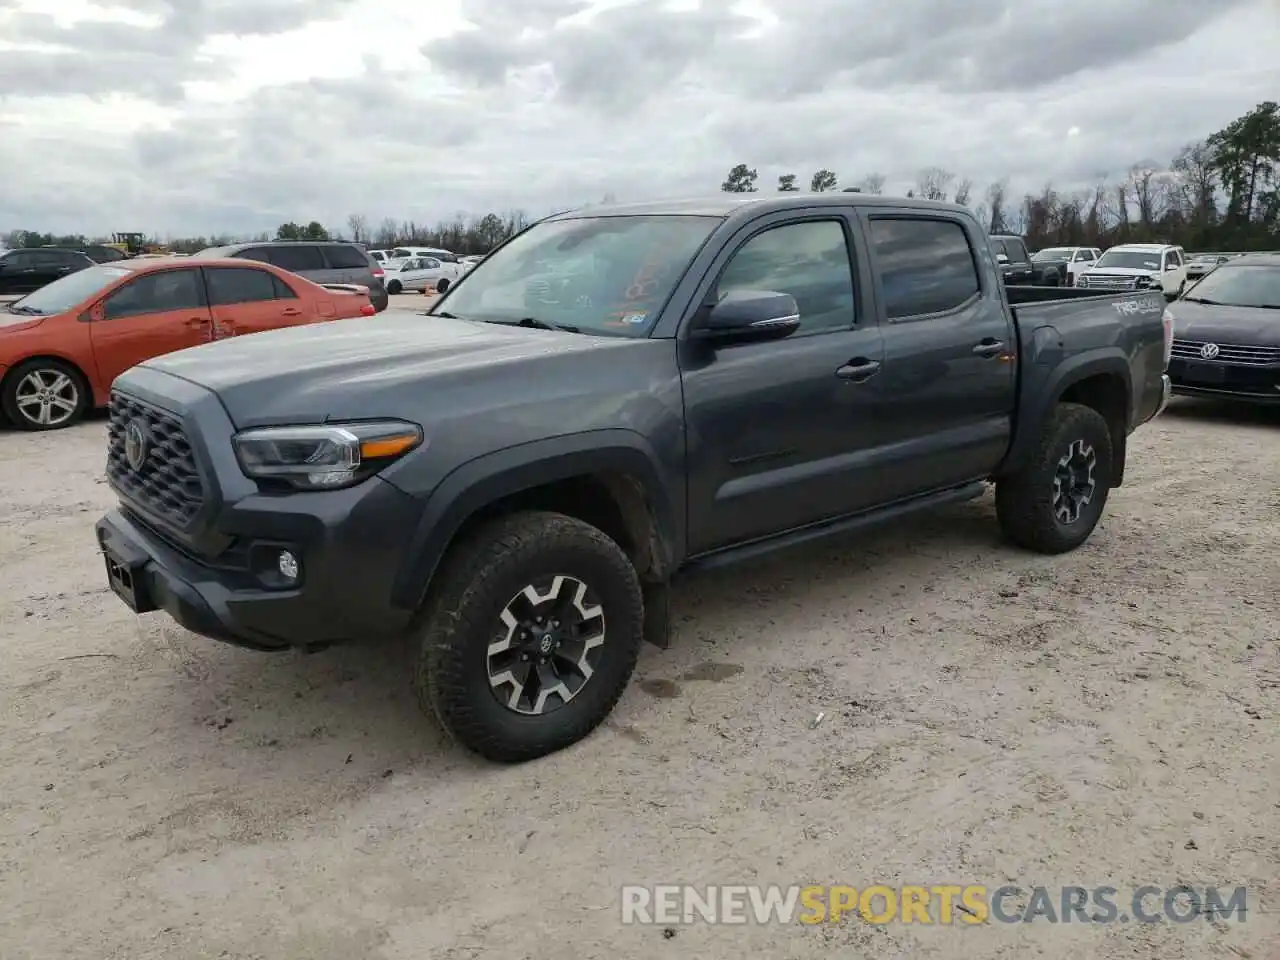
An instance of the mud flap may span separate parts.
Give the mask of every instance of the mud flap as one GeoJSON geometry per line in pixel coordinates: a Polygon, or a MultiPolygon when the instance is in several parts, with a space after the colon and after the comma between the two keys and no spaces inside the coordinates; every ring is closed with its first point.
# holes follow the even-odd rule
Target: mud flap
{"type": "Polygon", "coordinates": [[[644,617],[643,630],[644,640],[662,649],[669,649],[671,632],[670,608],[669,604],[670,590],[668,582],[642,584],[644,608],[644,617]]]}

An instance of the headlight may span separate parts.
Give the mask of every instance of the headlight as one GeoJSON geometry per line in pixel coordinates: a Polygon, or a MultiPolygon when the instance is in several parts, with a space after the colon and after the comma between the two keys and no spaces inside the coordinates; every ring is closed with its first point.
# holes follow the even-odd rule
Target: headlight
{"type": "Polygon", "coordinates": [[[358,483],[421,444],[424,436],[419,426],[401,421],[381,421],[301,426],[285,426],[251,429],[235,435],[232,441],[238,462],[246,475],[253,478],[282,481],[299,490],[335,489],[358,483]]]}

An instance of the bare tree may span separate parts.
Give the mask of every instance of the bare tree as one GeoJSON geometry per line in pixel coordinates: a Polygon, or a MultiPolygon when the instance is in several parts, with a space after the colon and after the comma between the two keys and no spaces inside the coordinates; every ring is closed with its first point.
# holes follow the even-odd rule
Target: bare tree
{"type": "Polygon", "coordinates": [[[375,233],[376,241],[379,247],[392,247],[396,246],[400,239],[398,226],[395,220],[391,218],[385,218],[380,225],[375,233]]]}
{"type": "Polygon", "coordinates": [[[1156,178],[1157,170],[1151,164],[1137,164],[1130,169],[1128,177],[1128,195],[1133,199],[1140,224],[1145,231],[1150,229],[1162,213],[1158,210],[1159,194],[1156,178]]]}
{"type": "Polygon", "coordinates": [[[858,185],[862,193],[874,195],[879,195],[883,194],[886,180],[885,175],[878,173],[871,173],[861,179],[858,185]]]}
{"type": "Polygon", "coordinates": [[[369,238],[369,232],[367,218],[360,214],[353,214],[349,215],[346,222],[348,230],[350,231],[352,240],[358,243],[366,242],[369,238]]]}
{"type": "Polygon", "coordinates": [[[1131,229],[1130,194],[1129,184],[1126,180],[1115,185],[1113,192],[1114,214],[1117,230],[1117,235],[1121,242],[1127,239],[1131,229]]]}
{"type": "Polygon", "coordinates": [[[1173,161],[1172,167],[1181,179],[1187,202],[1189,219],[1199,226],[1211,225],[1217,221],[1216,196],[1217,180],[1216,153],[1202,141],[1185,145],[1173,161]]]}
{"type": "Polygon", "coordinates": [[[968,206],[971,196],[973,181],[969,178],[963,178],[957,184],[954,193],[954,203],[964,206],[968,206]]]}
{"type": "Polygon", "coordinates": [[[930,167],[923,170],[917,175],[915,195],[924,199],[946,201],[949,188],[955,178],[954,174],[939,167],[930,167]]]}
{"type": "Polygon", "coordinates": [[[1008,185],[1006,180],[998,180],[989,186],[986,193],[986,205],[989,211],[988,232],[995,235],[1008,233],[1010,228],[1007,222],[1006,197],[1008,185]]]}

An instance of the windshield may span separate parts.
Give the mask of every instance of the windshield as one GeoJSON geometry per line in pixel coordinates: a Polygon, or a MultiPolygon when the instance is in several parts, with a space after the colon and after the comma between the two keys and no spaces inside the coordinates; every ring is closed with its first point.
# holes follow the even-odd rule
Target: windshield
{"type": "Polygon", "coordinates": [[[1188,292],[1185,299],[1193,301],[1207,300],[1217,304],[1245,307],[1280,309],[1280,265],[1232,265],[1227,263],[1209,273],[1188,292]]]}
{"type": "Polygon", "coordinates": [[[1069,260],[1073,253],[1072,248],[1051,248],[1039,251],[1032,255],[1032,260],[1036,261],[1053,260],[1069,260]]]}
{"type": "Polygon", "coordinates": [[[1156,271],[1160,270],[1160,253],[1156,253],[1136,251],[1106,251],[1098,260],[1096,264],[1098,268],[1114,268],[1156,271]]]}
{"type": "Polygon", "coordinates": [[[133,271],[118,267],[102,265],[84,269],[62,277],[9,305],[10,313],[34,316],[46,316],[64,312],[74,307],[119,279],[130,275],[133,271]]]}
{"type": "Polygon", "coordinates": [[[477,265],[437,303],[432,312],[473,320],[570,328],[588,333],[637,337],[646,337],[658,313],[702,244],[722,220],[699,216],[659,215],[655,216],[591,217],[544,222],[528,229],[477,265]]]}

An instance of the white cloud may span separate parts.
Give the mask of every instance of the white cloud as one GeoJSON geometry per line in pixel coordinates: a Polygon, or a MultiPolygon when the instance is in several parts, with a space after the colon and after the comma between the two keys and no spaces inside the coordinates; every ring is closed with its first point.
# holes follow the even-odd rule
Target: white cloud
{"type": "Polygon", "coordinates": [[[1271,0],[1222,0],[1217,6],[1180,0],[1135,0],[1082,12],[1047,0],[1027,0],[979,15],[942,0],[904,0],[896,6],[861,0],[778,0],[585,3],[572,0],[439,0],[416,6],[397,0],[121,0],[112,8],[64,0],[51,18],[48,0],[11,0],[0,20],[0,140],[0,227],[97,233],[136,228],[163,233],[255,232],[291,218],[340,225],[348,213],[431,221],[457,213],[522,208],[536,214],[612,195],[628,200],[714,191],[734,162],[755,166],[768,190],[778,174],[830,167],[847,183],[877,171],[902,190],[921,167],[939,165],[981,183],[1008,176],[1014,191],[1080,186],[1144,160],[1166,162],[1181,145],[1211,133],[1280,89],[1280,15],[1271,0]]]}

